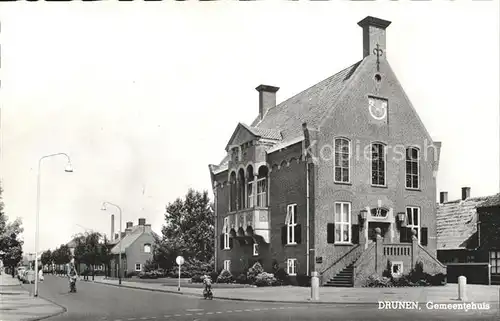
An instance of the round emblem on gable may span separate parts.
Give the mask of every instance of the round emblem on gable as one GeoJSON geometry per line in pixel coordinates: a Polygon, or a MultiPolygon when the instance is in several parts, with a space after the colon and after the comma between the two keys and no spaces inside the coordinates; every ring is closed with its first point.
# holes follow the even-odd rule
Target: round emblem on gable
{"type": "Polygon", "coordinates": [[[386,101],[371,99],[369,101],[369,111],[371,115],[374,119],[381,120],[385,118],[387,113],[387,103],[386,101]]]}

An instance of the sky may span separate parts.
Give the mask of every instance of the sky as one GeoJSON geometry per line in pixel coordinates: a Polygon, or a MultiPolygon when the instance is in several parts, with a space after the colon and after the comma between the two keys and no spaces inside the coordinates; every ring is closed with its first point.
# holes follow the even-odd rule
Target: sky
{"type": "Polygon", "coordinates": [[[115,232],[119,227],[118,212],[111,207],[105,212],[100,210],[102,201],[117,203],[123,210],[123,229],[127,220],[136,223],[141,216],[159,233],[163,224],[166,204],[185,195],[188,189],[208,190],[212,196],[208,164],[219,162],[225,155],[224,148],[239,121],[249,125],[258,113],[258,93],[254,88],[261,84],[279,86],[278,103],[362,59],[362,31],[356,23],[369,14],[392,22],[387,31],[387,58],[431,136],[443,143],[437,191],[448,191],[450,200],[459,198],[463,186],[471,186],[471,197],[499,193],[499,126],[499,2],[454,1],[410,2],[296,2],[272,1],[239,3],[234,1],[198,2],[123,3],[107,1],[102,3],[0,3],[1,84],[0,95],[1,117],[1,176],[6,213],[11,219],[22,217],[24,224],[24,252],[34,251],[38,159],[44,155],[63,152],[71,157],[74,173],[65,173],[66,158],[56,157],[44,160],[41,168],[40,251],[69,242],[71,236],[89,229],[110,234],[110,214],[116,214],[115,232]]]}

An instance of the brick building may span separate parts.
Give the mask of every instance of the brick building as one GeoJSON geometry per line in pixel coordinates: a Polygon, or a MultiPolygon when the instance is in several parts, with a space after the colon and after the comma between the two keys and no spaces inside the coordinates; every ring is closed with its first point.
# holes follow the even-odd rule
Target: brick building
{"type": "MultiPolygon", "coordinates": [[[[447,196],[447,192],[440,192],[440,203],[438,204],[437,217],[438,259],[444,263],[490,263],[491,284],[500,284],[500,194],[482,197],[470,197],[470,187],[462,187],[462,197],[458,200],[448,201],[447,196]]],[[[470,273],[478,273],[480,272],[472,269],[470,273]]]]}
{"type": "Polygon", "coordinates": [[[332,76],[276,105],[277,87],[261,85],[256,88],[259,93],[259,114],[250,126],[239,123],[226,146],[227,155],[219,165],[209,165],[214,190],[216,210],[216,269],[228,269],[236,275],[259,260],[268,272],[277,264],[284,268],[291,276],[308,275],[313,271],[320,272],[322,284],[357,286],[370,274],[381,274],[388,264],[394,273],[408,273],[417,260],[422,261],[426,270],[432,273],[443,272],[444,267],[436,260],[436,178],[441,144],[432,140],[386,59],[386,29],[391,22],[372,17],[367,17],[357,24],[363,29],[363,55],[361,60],[332,76]]]}

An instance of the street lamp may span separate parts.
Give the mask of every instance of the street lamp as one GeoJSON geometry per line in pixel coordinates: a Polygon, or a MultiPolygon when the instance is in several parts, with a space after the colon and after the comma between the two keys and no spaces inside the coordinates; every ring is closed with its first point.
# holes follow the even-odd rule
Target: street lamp
{"type": "Polygon", "coordinates": [[[121,276],[122,268],[122,246],[121,242],[122,238],[122,212],[121,208],[117,205],[109,202],[103,202],[102,205],[101,209],[102,211],[106,211],[107,210],[106,205],[110,205],[116,207],[119,211],[119,222],[120,220],[119,227],[119,262],[118,271],[119,283],[121,286],[122,280],[122,274],[121,276]]]}
{"type": "Polygon", "coordinates": [[[39,231],[39,220],[40,200],[41,178],[41,168],[42,160],[52,157],[59,156],[65,156],[67,159],[67,164],[65,168],[65,172],[73,172],[73,170],[70,157],[65,153],[55,153],[57,154],[52,154],[44,156],[40,158],[38,163],[37,182],[37,193],[36,216],[36,221],[35,244],[35,279],[34,296],[37,297],[38,295],[38,261],[37,257],[38,253],[39,231]]]}

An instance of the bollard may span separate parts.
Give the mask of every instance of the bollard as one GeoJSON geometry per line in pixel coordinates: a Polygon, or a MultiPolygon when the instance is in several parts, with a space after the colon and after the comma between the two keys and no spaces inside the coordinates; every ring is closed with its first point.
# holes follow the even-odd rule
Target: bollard
{"type": "Polygon", "coordinates": [[[467,300],[466,291],[466,284],[467,280],[465,276],[459,276],[458,279],[458,300],[465,301],[467,300]]]}
{"type": "Polygon", "coordinates": [[[312,301],[316,301],[319,300],[319,281],[318,272],[312,272],[311,277],[311,299],[312,301]]]}

